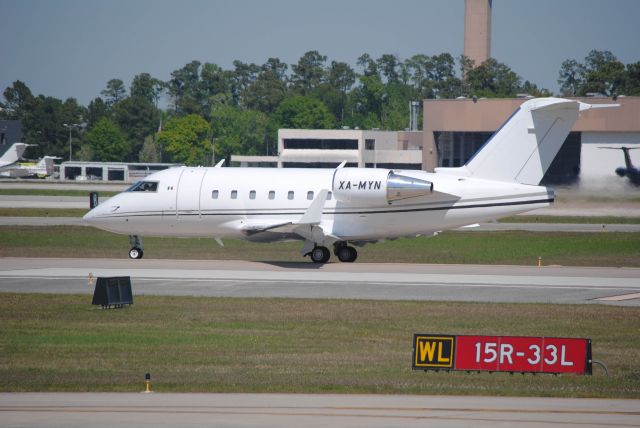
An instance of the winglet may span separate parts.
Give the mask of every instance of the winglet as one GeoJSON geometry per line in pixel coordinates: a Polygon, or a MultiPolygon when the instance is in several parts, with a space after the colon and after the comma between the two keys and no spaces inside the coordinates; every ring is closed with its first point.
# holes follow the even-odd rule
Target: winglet
{"type": "Polygon", "coordinates": [[[344,167],[346,165],[347,161],[344,161],[340,163],[336,168],[336,169],[340,169],[344,167]]]}
{"type": "Polygon", "coordinates": [[[321,220],[322,214],[328,193],[328,189],[322,189],[318,194],[306,211],[302,217],[296,224],[319,224],[321,220]]]}
{"type": "Polygon", "coordinates": [[[221,168],[223,165],[226,159],[223,159],[219,161],[214,167],[215,168],[221,168]]]}

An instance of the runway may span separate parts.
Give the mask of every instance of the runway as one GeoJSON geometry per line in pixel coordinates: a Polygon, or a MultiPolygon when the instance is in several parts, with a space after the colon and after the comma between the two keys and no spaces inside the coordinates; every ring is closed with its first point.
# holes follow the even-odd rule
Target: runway
{"type": "Polygon", "coordinates": [[[546,426],[607,427],[639,427],[640,400],[587,399],[513,397],[416,396],[311,394],[203,394],[75,393],[0,393],[0,425],[7,427],[18,426],[41,427],[111,427],[115,426],[194,427],[212,426],[221,427],[274,427],[293,426],[316,427],[414,427],[419,426],[442,427],[477,427],[516,426],[524,428],[546,426]]]}
{"type": "Polygon", "coordinates": [[[320,266],[308,262],[290,263],[247,262],[243,261],[91,259],[20,258],[0,258],[0,292],[70,293],[92,294],[93,286],[88,283],[89,276],[131,276],[134,294],[234,297],[258,297],[447,301],[546,303],[586,304],[595,303],[628,306],[640,306],[640,268],[533,267],[515,266],[331,263],[320,266]]]}

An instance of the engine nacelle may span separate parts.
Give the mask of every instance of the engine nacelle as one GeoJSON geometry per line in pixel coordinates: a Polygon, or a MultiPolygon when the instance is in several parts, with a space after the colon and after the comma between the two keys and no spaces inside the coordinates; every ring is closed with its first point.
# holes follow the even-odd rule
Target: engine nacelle
{"type": "Polygon", "coordinates": [[[340,168],[335,171],[333,179],[332,190],[335,199],[342,202],[357,203],[368,205],[379,205],[390,204],[395,201],[429,195],[433,190],[433,184],[428,181],[397,174],[387,169],[340,168]]]}

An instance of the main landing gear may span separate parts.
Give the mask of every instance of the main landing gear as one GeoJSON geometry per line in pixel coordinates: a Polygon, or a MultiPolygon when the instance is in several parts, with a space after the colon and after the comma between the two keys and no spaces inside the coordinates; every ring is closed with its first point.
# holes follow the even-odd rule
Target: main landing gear
{"type": "Polygon", "coordinates": [[[129,258],[134,259],[141,259],[143,256],[143,244],[141,238],[137,235],[129,235],[130,243],[132,247],[129,251],[129,258]]]}
{"type": "MultiPolygon", "coordinates": [[[[354,262],[357,258],[357,253],[356,249],[348,245],[344,242],[340,242],[335,244],[334,245],[334,255],[336,255],[341,262],[354,262]]],[[[323,246],[315,246],[312,251],[308,253],[312,261],[315,263],[323,264],[329,261],[330,257],[330,253],[329,249],[323,246]]]]}
{"type": "Polygon", "coordinates": [[[334,248],[334,253],[338,258],[342,262],[350,262],[348,263],[354,262],[357,258],[357,252],[355,248],[345,245],[334,248]]]}
{"type": "Polygon", "coordinates": [[[322,246],[317,246],[313,248],[313,250],[309,253],[310,257],[314,263],[321,263],[323,264],[327,262],[330,258],[330,252],[326,247],[322,246]]]}

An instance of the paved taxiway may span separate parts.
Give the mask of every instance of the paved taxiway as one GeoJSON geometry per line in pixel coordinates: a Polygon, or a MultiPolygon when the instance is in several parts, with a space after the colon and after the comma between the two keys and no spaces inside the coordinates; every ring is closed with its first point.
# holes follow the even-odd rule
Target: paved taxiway
{"type": "Polygon", "coordinates": [[[361,299],[396,300],[569,303],[573,304],[598,303],[640,307],[640,268],[529,267],[513,266],[332,263],[321,266],[308,262],[295,263],[194,260],[63,259],[45,258],[0,258],[0,292],[76,293],[91,294],[94,288],[88,284],[88,276],[131,276],[134,294],[239,297],[338,298],[361,299]]]}
{"type": "Polygon", "coordinates": [[[6,427],[20,426],[69,428],[90,426],[95,428],[119,426],[188,427],[214,426],[219,427],[271,427],[294,426],[317,427],[335,426],[344,427],[477,427],[516,426],[524,428],[546,426],[607,427],[639,427],[640,400],[540,398],[522,397],[483,397],[372,395],[300,394],[204,394],[74,393],[0,393],[0,425],[6,427]]]}
{"type": "MultiPolygon", "coordinates": [[[[475,227],[470,227],[458,229],[462,231],[490,232],[495,231],[520,231],[543,232],[577,232],[581,233],[604,232],[623,232],[640,233],[640,224],[592,224],[578,223],[574,224],[564,223],[494,223],[482,223],[475,227]]],[[[78,217],[0,217],[0,226],[91,226],[78,217]]]]}
{"type": "MultiPolygon", "coordinates": [[[[29,195],[0,195],[0,208],[33,208],[58,209],[62,208],[67,209],[89,209],[89,198],[87,192],[87,197],[65,196],[51,196],[29,195]]],[[[106,197],[100,199],[101,203],[109,199],[106,197]]]]}

